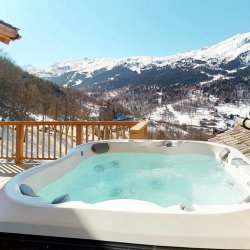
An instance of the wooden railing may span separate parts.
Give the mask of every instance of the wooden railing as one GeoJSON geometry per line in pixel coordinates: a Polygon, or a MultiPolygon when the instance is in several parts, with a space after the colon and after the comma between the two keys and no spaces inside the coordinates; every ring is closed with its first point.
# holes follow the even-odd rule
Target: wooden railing
{"type": "Polygon", "coordinates": [[[85,142],[94,141],[114,139],[145,139],[147,135],[146,136],[147,122],[142,122],[128,121],[124,122],[108,121],[91,121],[47,122],[24,121],[20,122],[0,122],[0,158],[14,160],[18,164],[22,162],[22,160],[34,159],[43,160],[51,160],[59,158],[66,154],[72,148],[85,142]]]}

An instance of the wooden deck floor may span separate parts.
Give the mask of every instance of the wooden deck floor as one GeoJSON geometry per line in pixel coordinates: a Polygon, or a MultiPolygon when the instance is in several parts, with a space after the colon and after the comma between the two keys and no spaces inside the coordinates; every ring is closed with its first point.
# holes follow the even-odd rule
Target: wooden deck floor
{"type": "Polygon", "coordinates": [[[35,166],[35,165],[39,165],[37,164],[32,163],[26,164],[22,164],[18,165],[13,163],[6,163],[0,162],[0,188],[5,185],[6,182],[12,177],[18,174],[19,173],[23,172],[25,170],[35,166]]]}
{"type": "Polygon", "coordinates": [[[25,170],[30,168],[34,166],[36,164],[22,164],[18,165],[14,163],[1,163],[0,161],[0,177],[12,177],[19,173],[23,172],[25,170]]]}

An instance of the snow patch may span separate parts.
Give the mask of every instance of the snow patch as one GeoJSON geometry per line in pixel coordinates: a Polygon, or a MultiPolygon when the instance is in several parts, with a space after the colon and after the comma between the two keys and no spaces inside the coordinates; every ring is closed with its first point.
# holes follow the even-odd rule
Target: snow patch
{"type": "Polygon", "coordinates": [[[219,113],[224,113],[228,115],[233,114],[233,115],[237,115],[241,117],[248,118],[250,118],[250,105],[242,104],[237,105],[231,104],[222,104],[220,105],[215,107],[219,113]]]}
{"type": "Polygon", "coordinates": [[[76,83],[72,86],[75,86],[80,85],[83,81],[79,79],[75,81],[76,83]]]}

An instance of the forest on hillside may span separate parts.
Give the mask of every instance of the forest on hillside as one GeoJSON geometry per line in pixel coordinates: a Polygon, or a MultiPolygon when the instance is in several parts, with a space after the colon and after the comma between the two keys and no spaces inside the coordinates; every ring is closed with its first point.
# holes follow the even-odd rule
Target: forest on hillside
{"type": "Polygon", "coordinates": [[[18,120],[30,120],[33,114],[41,114],[44,118],[47,116],[55,120],[71,120],[86,119],[88,116],[88,110],[84,107],[83,103],[87,101],[94,101],[93,98],[88,96],[87,94],[80,90],[68,88],[64,88],[30,74],[20,68],[0,50],[0,113],[3,119],[18,120]]]}

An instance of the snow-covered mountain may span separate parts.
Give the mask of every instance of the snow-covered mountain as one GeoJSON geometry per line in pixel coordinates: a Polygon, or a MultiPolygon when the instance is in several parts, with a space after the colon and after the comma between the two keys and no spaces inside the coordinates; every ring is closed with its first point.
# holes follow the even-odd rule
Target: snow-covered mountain
{"type": "Polygon", "coordinates": [[[186,84],[210,80],[216,75],[223,75],[230,71],[237,71],[238,69],[246,67],[250,65],[250,32],[236,35],[217,44],[200,49],[165,57],[158,57],[138,56],[122,58],[72,59],[56,63],[53,65],[43,69],[39,69],[29,65],[25,69],[31,73],[59,84],[67,86],[71,86],[79,88],[87,88],[111,89],[121,87],[130,84],[157,84],[163,86],[169,84],[181,83],[186,84]]]}

